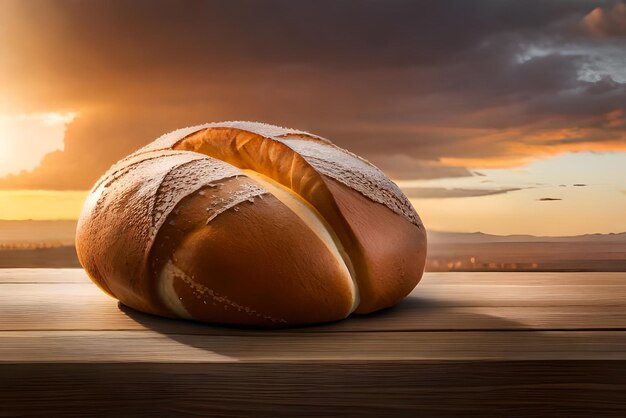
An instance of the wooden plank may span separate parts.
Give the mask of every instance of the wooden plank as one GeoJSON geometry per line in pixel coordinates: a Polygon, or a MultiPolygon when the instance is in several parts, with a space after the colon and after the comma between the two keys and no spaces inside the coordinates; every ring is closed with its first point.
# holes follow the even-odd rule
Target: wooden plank
{"type": "Polygon", "coordinates": [[[407,299],[392,309],[331,324],[285,330],[262,331],[231,328],[164,319],[122,308],[90,283],[82,269],[0,271],[0,416],[257,416],[415,416],[420,414],[442,416],[626,416],[626,274],[460,273],[429,274],[407,299]]]}
{"type": "Polygon", "coordinates": [[[504,283],[526,286],[561,285],[570,286],[604,285],[615,286],[622,286],[626,285],[626,272],[426,272],[420,285],[425,284],[491,284],[495,285],[504,283]]]}
{"type": "MultiPolygon", "coordinates": [[[[505,284],[493,285],[458,285],[435,283],[418,287],[410,296],[394,308],[364,316],[355,316],[345,321],[308,328],[295,329],[291,332],[326,332],[422,330],[539,329],[626,329],[626,309],[622,308],[626,302],[625,286],[587,286],[583,289],[579,286],[513,286],[505,284]]],[[[173,321],[145,315],[118,305],[117,301],[109,297],[83,278],[83,283],[6,283],[0,285],[0,330],[129,330],[156,329],[164,333],[220,334],[238,334],[239,330],[180,321],[173,321]]]]}
{"type": "Polygon", "coordinates": [[[500,284],[457,284],[429,283],[415,289],[411,294],[417,301],[421,300],[427,303],[432,303],[449,306],[599,306],[611,306],[622,307],[626,306],[626,286],[600,285],[575,286],[559,285],[537,285],[533,286],[510,284],[504,281],[500,284]]]}
{"type": "Polygon", "coordinates": [[[356,316],[336,323],[311,327],[310,330],[329,332],[389,331],[403,331],[454,330],[462,331],[473,330],[534,330],[538,331],[555,330],[626,330],[626,310],[613,307],[565,306],[531,307],[473,307],[423,306],[418,303],[413,305],[411,297],[392,309],[366,316],[356,316]]]}
{"type": "Polygon", "coordinates": [[[626,406],[626,362],[620,361],[564,361],[463,362],[326,362],[269,364],[265,363],[201,363],[197,364],[135,363],[113,364],[26,364],[4,365],[0,366],[0,416],[41,417],[107,417],[114,416],[167,417],[214,416],[245,417],[295,417],[306,416],[329,417],[386,417],[390,416],[485,417],[555,416],[560,417],[623,417],[626,406]]]}
{"type": "Polygon", "coordinates": [[[251,331],[241,335],[200,335],[164,334],[154,331],[0,331],[0,363],[49,363],[53,362],[78,363],[171,362],[175,363],[222,362],[237,362],[244,361],[277,363],[295,361],[429,361],[502,360],[511,361],[534,360],[626,360],[626,331],[548,331],[544,332],[522,331],[414,332],[302,333],[298,334],[276,331],[271,333],[251,331]]]}
{"type": "Polygon", "coordinates": [[[82,283],[84,284],[91,282],[84,270],[75,268],[58,268],[60,269],[50,268],[43,269],[35,268],[2,268],[0,271],[0,285],[7,283],[82,283]]]}
{"type": "MultiPolygon", "coordinates": [[[[476,283],[465,281],[453,283],[435,278],[427,280],[417,286],[411,294],[413,303],[428,304],[434,303],[449,306],[560,306],[567,305],[588,306],[597,305],[606,306],[613,305],[626,306],[626,274],[611,273],[622,277],[624,284],[598,284],[594,283],[586,285],[568,285],[567,283],[535,285],[511,284],[506,275],[498,283],[490,284],[476,283]]],[[[84,277],[80,282],[69,282],[53,281],[46,283],[22,282],[7,282],[0,284],[2,291],[0,295],[2,302],[18,301],[30,298],[46,298],[51,301],[66,294],[70,301],[70,296],[81,297],[95,297],[102,292],[84,277]]],[[[53,275],[54,280],[62,280],[62,274],[53,275]]],[[[565,276],[569,273],[558,273],[565,276]]],[[[43,303],[43,299],[35,302],[43,303]]]]}
{"type": "MultiPolygon", "coordinates": [[[[419,301],[415,302],[410,298],[393,308],[369,315],[352,316],[346,320],[333,323],[290,329],[292,333],[327,332],[457,330],[563,330],[567,329],[590,330],[617,330],[626,329],[626,310],[613,307],[576,306],[520,307],[485,307],[439,306],[419,301]]],[[[167,319],[141,313],[120,305],[114,300],[96,291],[94,295],[70,296],[61,296],[53,299],[39,300],[32,298],[27,303],[22,299],[11,299],[0,296],[0,331],[23,330],[137,330],[153,329],[165,334],[234,335],[249,332],[235,328],[167,319]]]]}
{"type": "MultiPolygon", "coordinates": [[[[438,284],[500,284],[505,283],[523,286],[564,285],[569,286],[593,284],[597,285],[626,286],[626,272],[499,272],[426,272],[416,290],[425,285],[438,284]]],[[[38,268],[8,268],[0,270],[0,285],[4,283],[91,283],[83,269],[71,268],[48,268],[44,269],[38,268]]]]}

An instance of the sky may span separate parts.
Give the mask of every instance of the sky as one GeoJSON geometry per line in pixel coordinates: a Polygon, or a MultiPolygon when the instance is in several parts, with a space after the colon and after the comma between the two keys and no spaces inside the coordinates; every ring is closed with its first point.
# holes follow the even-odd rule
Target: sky
{"type": "Polygon", "coordinates": [[[140,1],[0,0],[0,219],[76,219],[87,190],[112,163],[164,133],[180,127],[219,120],[254,120],[311,131],[372,161],[398,183],[411,200],[428,229],[503,234],[567,235],[626,231],[626,4],[622,1],[553,0],[393,1],[286,1],[140,1]]]}

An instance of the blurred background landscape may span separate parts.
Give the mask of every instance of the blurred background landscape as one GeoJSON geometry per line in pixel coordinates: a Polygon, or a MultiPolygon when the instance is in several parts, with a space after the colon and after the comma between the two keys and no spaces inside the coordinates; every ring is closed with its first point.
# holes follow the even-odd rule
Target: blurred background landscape
{"type": "Polygon", "coordinates": [[[626,271],[626,2],[622,0],[476,0],[472,1],[344,0],[121,1],[0,0],[0,267],[54,267],[79,266],[72,246],[76,219],[90,187],[116,161],[166,132],[182,127],[223,120],[252,120],[314,132],[371,161],[389,175],[406,194],[429,230],[428,270],[626,271]]]}
{"type": "MultiPolygon", "coordinates": [[[[528,235],[516,235],[502,236],[479,233],[458,233],[429,231],[429,253],[426,267],[426,271],[626,271],[626,233],[614,234],[595,234],[565,237],[539,237],[528,235]]],[[[74,248],[75,221],[0,221],[0,268],[27,268],[36,267],[45,268],[80,267],[74,248]]]]}

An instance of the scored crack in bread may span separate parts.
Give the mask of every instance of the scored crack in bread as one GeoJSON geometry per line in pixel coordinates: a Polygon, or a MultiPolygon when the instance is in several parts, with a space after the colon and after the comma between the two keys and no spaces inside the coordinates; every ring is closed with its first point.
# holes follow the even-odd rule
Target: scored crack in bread
{"type": "Polygon", "coordinates": [[[97,182],[87,199],[78,224],[76,244],[80,261],[96,285],[128,306],[155,314],[210,322],[269,327],[324,322],[343,319],[353,312],[367,313],[394,305],[411,291],[422,277],[426,253],[426,234],[421,220],[402,191],[374,165],[318,136],[309,133],[252,122],[220,122],[182,129],[166,134],[117,163],[97,182]]]}

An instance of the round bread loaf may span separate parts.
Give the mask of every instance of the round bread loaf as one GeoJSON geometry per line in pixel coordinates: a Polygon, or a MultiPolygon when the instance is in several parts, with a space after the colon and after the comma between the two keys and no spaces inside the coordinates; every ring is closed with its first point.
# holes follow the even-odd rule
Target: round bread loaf
{"type": "Polygon", "coordinates": [[[259,123],[243,122],[220,122],[182,129],[165,135],[115,164],[94,186],[85,203],[77,228],[76,247],[81,264],[98,287],[124,304],[138,310],[159,315],[218,323],[268,327],[316,323],[344,319],[353,312],[368,313],[394,305],[414,288],[422,276],[426,254],[426,233],[419,217],[402,191],[374,165],[318,136],[303,132],[259,123]]]}

